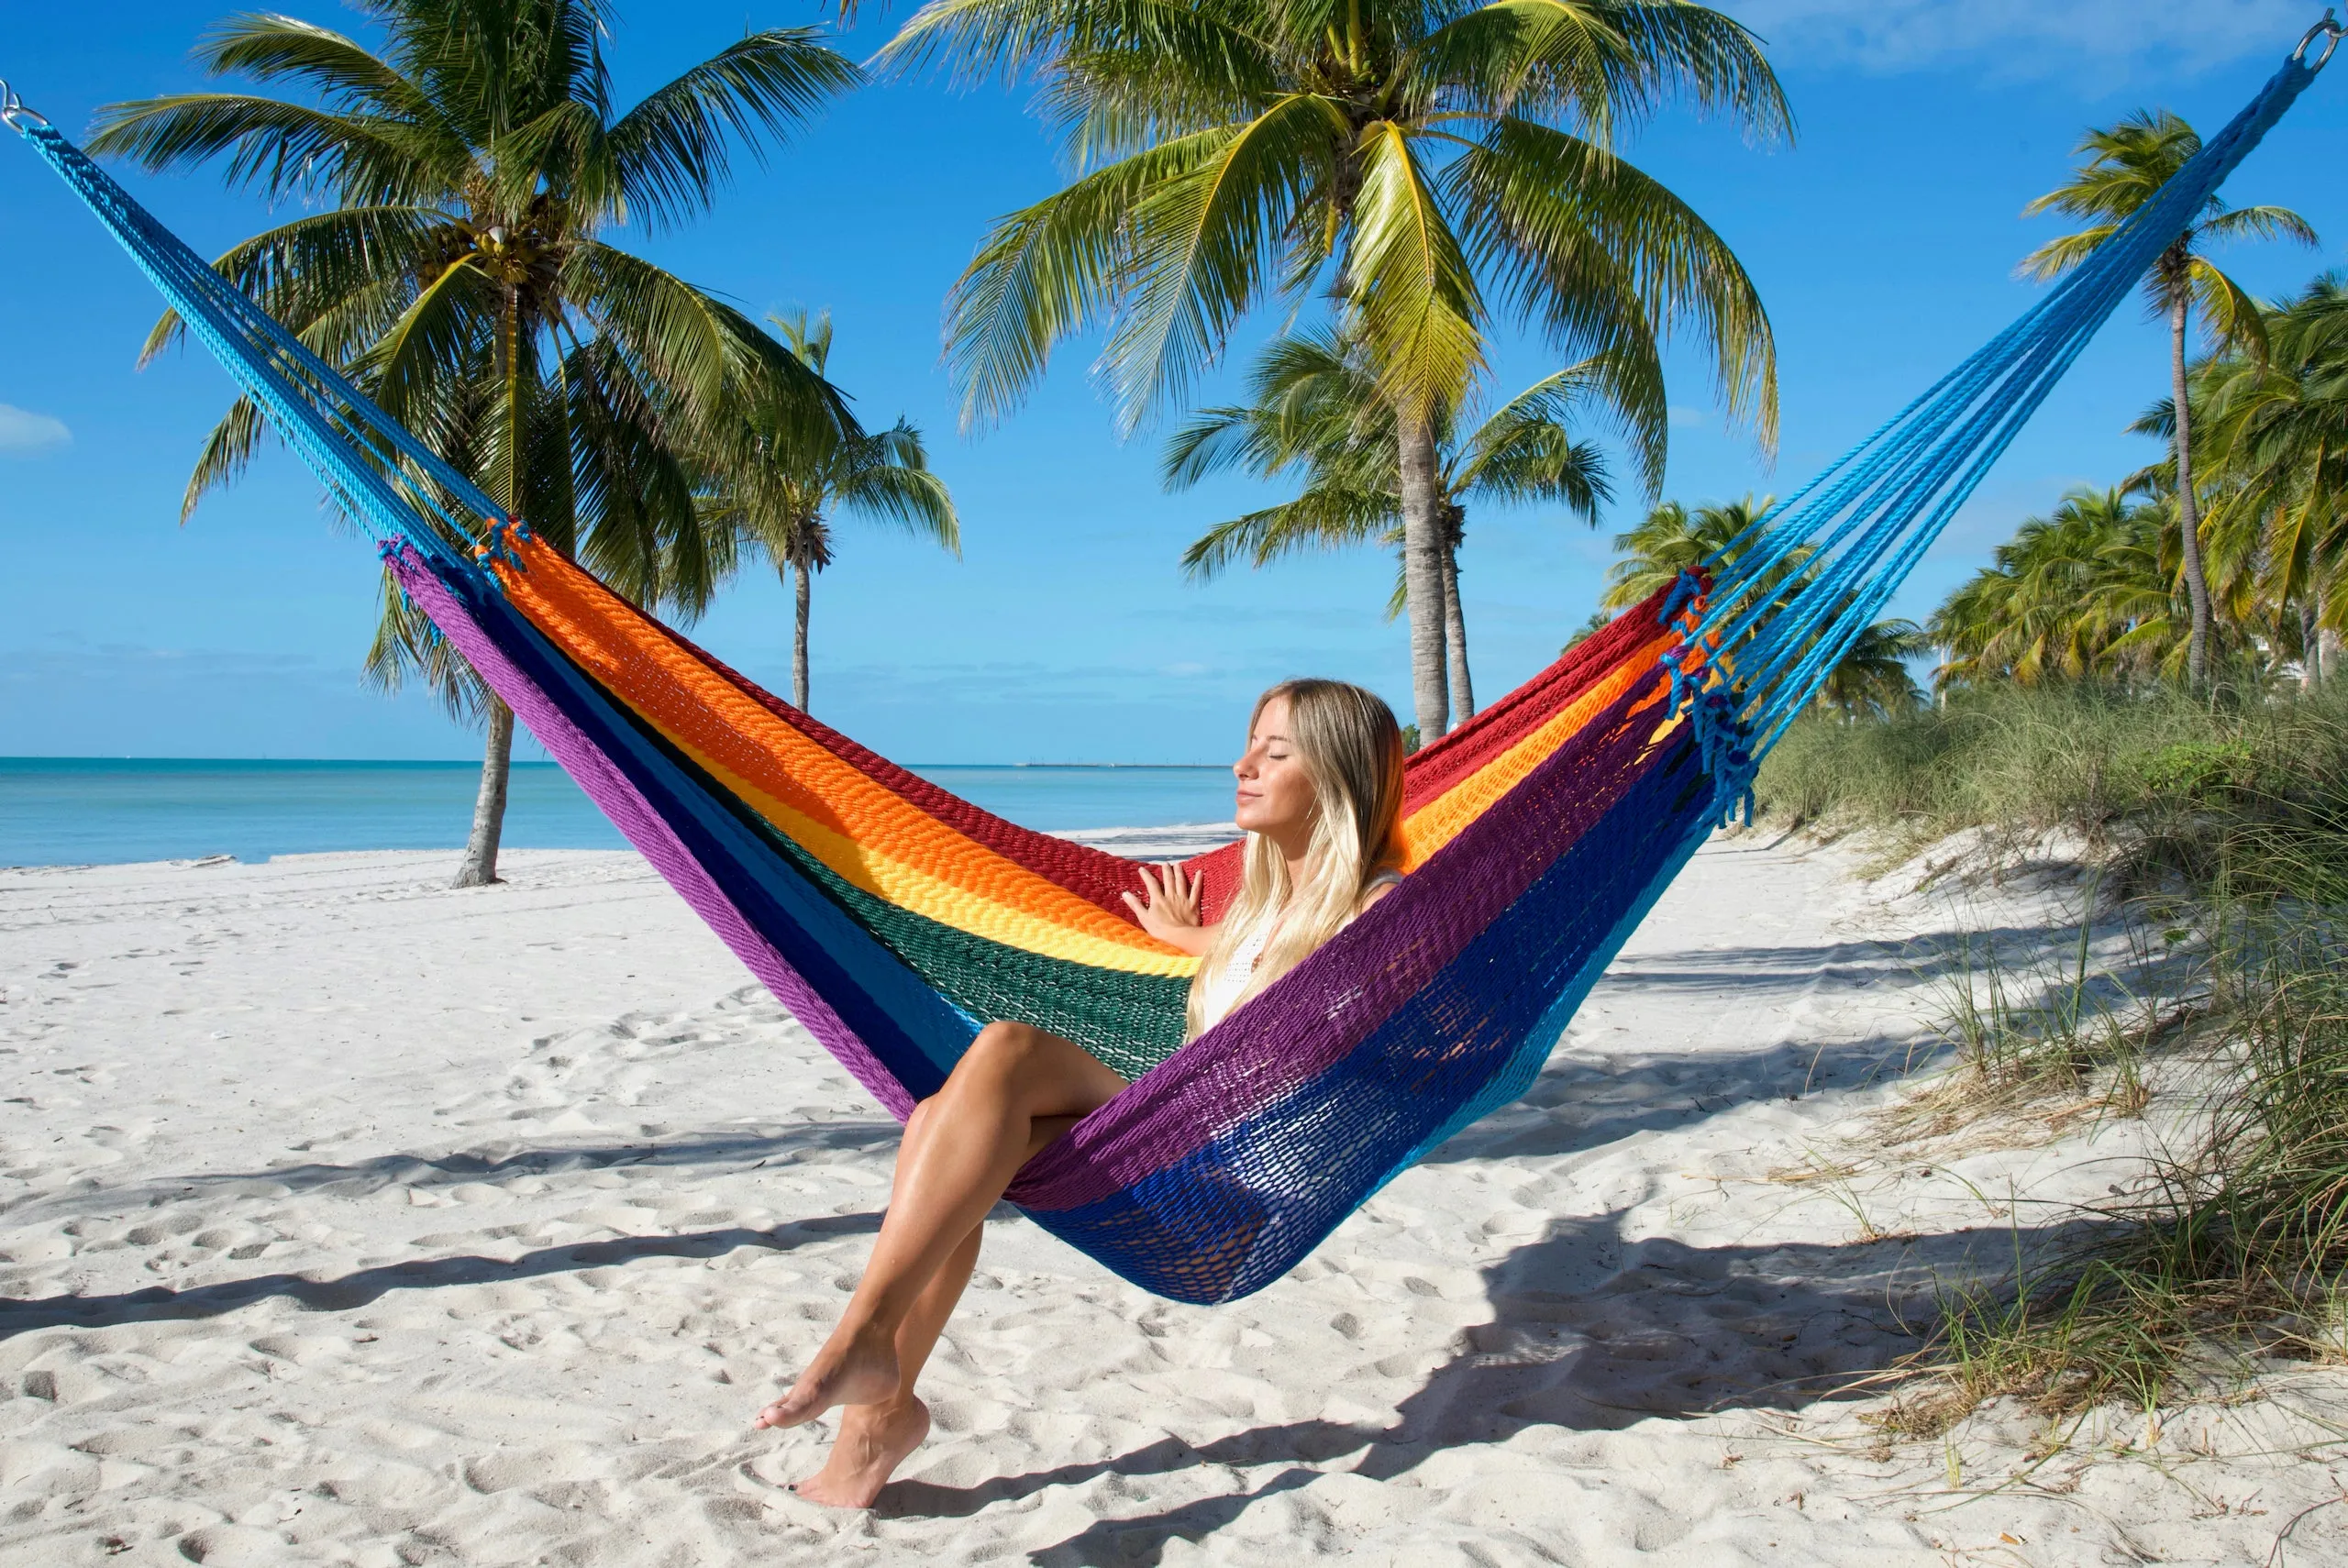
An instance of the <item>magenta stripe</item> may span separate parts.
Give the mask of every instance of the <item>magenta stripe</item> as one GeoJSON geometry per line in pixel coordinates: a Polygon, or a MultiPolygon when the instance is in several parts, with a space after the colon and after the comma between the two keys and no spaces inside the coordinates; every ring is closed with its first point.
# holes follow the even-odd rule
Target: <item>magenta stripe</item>
{"type": "Polygon", "coordinates": [[[406,546],[390,562],[403,587],[626,837],[821,1044],[900,1121],[911,1115],[914,1099],[781,953],[757,931],[619,767],[500,649],[490,635],[406,546]]]}
{"type": "Polygon", "coordinates": [[[1636,775],[1632,764],[1650,741],[1659,711],[1632,720],[1629,708],[1655,695],[1661,671],[1637,683],[1381,900],[1280,980],[1081,1121],[1024,1165],[1007,1196],[1029,1209],[1067,1209],[1098,1201],[1179,1162],[1346,1055],[1422,990],[1615,803],[1636,775]]]}

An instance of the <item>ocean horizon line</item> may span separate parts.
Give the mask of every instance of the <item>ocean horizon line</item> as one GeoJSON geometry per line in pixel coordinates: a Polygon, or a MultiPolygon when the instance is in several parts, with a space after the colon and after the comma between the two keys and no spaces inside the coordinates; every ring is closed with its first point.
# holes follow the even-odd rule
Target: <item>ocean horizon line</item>
{"type": "MultiPolygon", "coordinates": [[[[324,758],[316,757],[37,755],[0,756],[0,767],[22,764],[91,766],[129,764],[169,766],[270,766],[329,767],[480,768],[481,758],[324,758]]],[[[980,770],[983,769],[1227,771],[1228,763],[1194,763],[1023,761],[1019,762],[910,762],[900,765],[914,770],[980,770]]],[[[556,768],[559,765],[548,759],[515,759],[512,767],[556,768]]]]}
{"type": "MultiPolygon", "coordinates": [[[[482,765],[477,758],[0,757],[0,866],[49,866],[198,858],[225,853],[249,862],[283,854],[378,849],[454,849],[462,845],[478,803],[482,765]]],[[[910,775],[997,816],[1046,834],[1224,822],[1233,811],[1228,767],[1162,763],[958,763],[915,766],[910,775]]],[[[626,840],[567,773],[553,761],[516,761],[509,776],[503,843],[513,848],[622,848],[626,840]]]]}

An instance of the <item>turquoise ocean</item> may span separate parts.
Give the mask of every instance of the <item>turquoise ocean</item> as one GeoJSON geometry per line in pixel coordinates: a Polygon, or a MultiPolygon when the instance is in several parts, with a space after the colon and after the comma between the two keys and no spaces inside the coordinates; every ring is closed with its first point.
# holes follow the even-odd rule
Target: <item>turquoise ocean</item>
{"type": "MultiPolygon", "coordinates": [[[[275,855],[367,849],[458,849],[465,841],[481,770],[472,763],[49,758],[0,758],[0,867],[118,863],[222,856],[257,862],[275,855]]],[[[1230,772],[1217,767],[1069,767],[922,766],[915,772],[988,810],[1041,832],[1228,821],[1232,809],[1230,772]]],[[[552,763],[515,766],[504,843],[516,848],[625,848],[625,843],[581,791],[552,763]]]]}

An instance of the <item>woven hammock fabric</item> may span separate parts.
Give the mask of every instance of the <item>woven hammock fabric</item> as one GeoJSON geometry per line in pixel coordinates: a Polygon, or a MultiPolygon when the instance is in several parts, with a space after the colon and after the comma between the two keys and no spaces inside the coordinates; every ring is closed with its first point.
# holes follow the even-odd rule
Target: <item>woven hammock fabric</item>
{"type": "MultiPolygon", "coordinates": [[[[391,558],[404,586],[627,836],[835,1056],[900,1118],[937,1086],[984,1021],[1010,1017],[1065,1033],[1136,1081],[1024,1169],[1010,1196],[1044,1225],[1148,1289],[1186,1301],[1227,1300],[1277,1278],[1379,1184],[1465,1122],[1517,1096],[1648,900],[1700,839],[1710,798],[1685,724],[1669,718],[1661,596],[1578,646],[1549,671],[1412,762],[1405,831],[1413,869],[1404,884],[1288,977],[1177,1053],[1191,960],[1149,939],[1113,897],[1135,881],[1131,864],[995,819],[858,747],[716,663],[541,543],[522,539],[493,574],[439,568],[404,547],[391,558]]],[[[1235,859],[1228,849],[1191,862],[1227,898],[1235,859]]]]}
{"type": "MultiPolygon", "coordinates": [[[[1798,709],[2127,288],[2315,73],[2303,43],[2272,83],[2128,228],[2111,260],[2068,284],[1765,524],[1756,545],[1712,577],[1691,572],[1576,646],[1549,668],[1409,762],[1404,821],[1408,877],[1336,937],[1194,1042],[1180,1042],[1191,960],[1146,936],[1117,897],[1138,884],[1131,863],[1014,826],[924,781],[765,693],[548,548],[180,242],[56,130],[9,100],[0,110],[108,227],[346,511],[373,528],[398,582],[633,843],[816,1038],[900,1119],[938,1086],[986,1021],[1025,1021],[1076,1041],[1135,1081],[1024,1166],[1010,1196],[1044,1226],[1143,1287],[1188,1302],[1228,1301],[1277,1279],[1384,1182],[1457,1130],[1524,1092],[1589,988],[1798,709]],[[1797,547],[1814,552],[1789,592],[1758,595],[1797,547]]],[[[1236,846],[1196,859],[1212,913],[1231,895],[1236,846]]]]}

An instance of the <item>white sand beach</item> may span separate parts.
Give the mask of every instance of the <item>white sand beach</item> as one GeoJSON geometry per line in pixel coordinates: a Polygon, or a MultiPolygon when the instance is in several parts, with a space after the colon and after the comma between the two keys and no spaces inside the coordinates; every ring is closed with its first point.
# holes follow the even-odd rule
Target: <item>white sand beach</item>
{"type": "MultiPolygon", "coordinates": [[[[1742,838],[1713,843],[1667,896],[1562,1042],[1536,1090],[1396,1182],[1291,1275],[1234,1307],[1192,1309],[1146,1297],[1005,1210],[925,1384],[938,1430],[871,1512],[830,1513],[792,1496],[829,1430],[753,1434],[748,1419],[824,1334],[858,1272],[885,1194],[896,1130],[634,856],[590,852],[512,853],[504,887],[447,891],[448,855],[399,853],[0,873],[0,1562],[710,1565],[759,1562],[1358,1563],[2310,1563],[2348,1562],[2348,1447],[2320,1447],[2336,1372],[2274,1377],[2255,1400],[2094,1427],[2051,1458],[2026,1414],[1997,1411],[1935,1442],[1882,1443],[1832,1384],[1910,1349],[1934,1281],[2004,1257],[2064,1199],[2099,1194],[2148,1131],[2116,1121],[2004,1149],[1882,1149],[1868,1130],[1925,1034],[1933,943],[1956,919],[1946,905],[1855,880],[1854,855],[1742,838]]],[[[2016,894],[1992,912],[2026,934],[2047,898],[2016,894]]]]}

